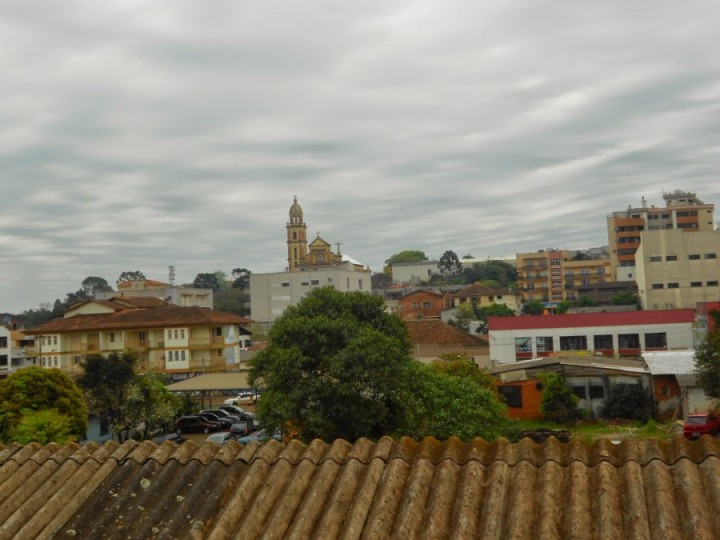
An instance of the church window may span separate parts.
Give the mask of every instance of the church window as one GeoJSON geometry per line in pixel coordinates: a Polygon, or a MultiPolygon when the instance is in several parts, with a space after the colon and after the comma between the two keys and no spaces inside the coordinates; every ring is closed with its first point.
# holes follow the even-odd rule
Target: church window
{"type": "Polygon", "coordinates": [[[297,232],[293,232],[292,234],[293,240],[297,240],[297,232]]]}

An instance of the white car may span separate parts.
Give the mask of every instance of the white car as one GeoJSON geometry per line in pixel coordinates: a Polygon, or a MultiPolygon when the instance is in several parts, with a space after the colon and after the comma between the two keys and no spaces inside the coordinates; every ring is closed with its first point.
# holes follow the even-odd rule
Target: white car
{"type": "Polygon", "coordinates": [[[256,396],[253,392],[243,392],[237,396],[227,399],[224,402],[225,405],[229,405],[250,404],[254,403],[256,396]]]}
{"type": "Polygon", "coordinates": [[[219,444],[223,444],[231,440],[236,440],[236,434],[229,432],[218,432],[212,434],[207,437],[206,442],[213,442],[219,444]]]}

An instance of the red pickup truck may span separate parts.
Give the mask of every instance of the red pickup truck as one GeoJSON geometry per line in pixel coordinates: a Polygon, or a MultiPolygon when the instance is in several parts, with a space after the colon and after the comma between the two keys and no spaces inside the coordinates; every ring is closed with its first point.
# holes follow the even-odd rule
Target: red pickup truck
{"type": "Polygon", "coordinates": [[[683,427],[683,435],[689,439],[694,439],[698,438],[702,435],[707,434],[712,436],[720,432],[720,418],[715,413],[709,412],[703,412],[701,413],[692,413],[688,415],[683,427]]]}

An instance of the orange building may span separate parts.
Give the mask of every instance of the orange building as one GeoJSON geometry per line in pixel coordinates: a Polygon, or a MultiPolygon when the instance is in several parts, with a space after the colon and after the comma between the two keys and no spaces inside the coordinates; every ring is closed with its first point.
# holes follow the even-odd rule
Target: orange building
{"type": "Polygon", "coordinates": [[[420,289],[398,298],[399,308],[397,313],[401,318],[410,320],[415,319],[440,318],[441,312],[449,307],[449,297],[445,294],[429,290],[420,289]]]}

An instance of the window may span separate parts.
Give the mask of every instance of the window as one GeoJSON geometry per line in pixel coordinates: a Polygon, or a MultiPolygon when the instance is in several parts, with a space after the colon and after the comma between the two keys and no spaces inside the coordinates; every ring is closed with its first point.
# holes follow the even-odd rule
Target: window
{"type": "Polygon", "coordinates": [[[186,360],[186,353],[183,349],[183,351],[181,351],[181,360],[184,361],[186,360]]]}
{"type": "Polygon", "coordinates": [[[73,357],[73,361],[74,365],[78,365],[81,363],[82,357],[78,355],[76,355],[73,357]]]}
{"type": "Polygon", "coordinates": [[[320,282],[319,283],[319,279],[312,279],[310,282],[311,285],[314,286],[318,286],[320,282]]]}
{"type": "Polygon", "coordinates": [[[698,254],[690,254],[688,258],[691,260],[698,260],[700,259],[700,255],[698,254]]]}
{"type": "Polygon", "coordinates": [[[216,327],[215,330],[215,336],[222,336],[222,327],[216,327]]]}
{"type": "Polygon", "coordinates": [[[715,259],[717,258],[717,254],[715,253],[706,253],[705,255],[704,253],[704,258],[707,259],[715,259]]]}
{"type": "Polygon", "coordinates": [[[675,282],[671,283],[668,283],[668,284],[667,288],[670,289],[679,288],[679,283],[675,282]]]}
{"type": "Polygon", "coordinates": [[[661,256],[651,256],[650,259],[651,262],[661,262],[662,258],[661,256]]]}
{"type": "Polygon", "coordinates": [[[690,285],[692,287],[702,287],[702,282],[691,282],[690,285]]]}
{"type": "Polygon", "coordinates": [[[290,284],[289,282],[281,282],[281,287],[287,288],[291,285],[290,284]]]}
{"type": "Polygon", "coordinates": [[[7,348],[8,344],[7,337],[3,336],[4,337],[0,337],[0,348],[7,348]]]}
{"type": "Polygon", "coordinates": [[[573,386],[571,387],[573,392],[578,398],[582,399],[586,399],[586,388],[583,386],[573,386]]]}
{"type": "Polygon", "coordinates": [[[221,356],[223,355],[223,351],[222,349],[218,349],[217,352],[217,356],[221,356]]]}
{"type": "Polygon", "coordinates": [[[53,336],[53,345],[57,345],[58,343],[58,336],[53,336]]]}
{"type": "Polygon", "coordinates": [[[333,282],[332,278],[328,277],[330,278],[327,278],[327,283],[329,283],[329,284],[333,282]]]}
{"type": "Polygon", "coordinates": [[[363,290],[363,281],[364,280],[360,279],[358,281],[358,286],[359,290],[363,290]]]}
{"type": "Polygon", "coordinates": [[[594,350],[613,350],[613,335],[595,335],[593,339],[594,345],[594,350]]]}
{"type": "Polygon", "coordinates": [[[521,337],[519,338],[515,338],[515,349],[516,353],[531,352],[531,337],[521,337]]]}
{"type": "Polygon", "coordinates": [[[412,308],[414,309],[418,309],[419,305],[418,303],[412,303],[412,308]]]}
{"type": "Polygon", "coordinates": [[[590,399],[604,399],[605,395],[604,394],[604,387],[602,386],[591,385],[589,389],[590,399]]]}
{"type": "Polygon", "coordinates": [[[655,283],[653,284],[652,285],[652,289],[662,289],[664,288],[664,284],[660,283],[655,283]]]}
{"type": "Polygon", "coordinates": [[[423,308],[427,309],[432,307],[432,302],[423,302],[422,305],[423,308]]]}
{"type": "Polygon", "coordinates": [[[503,397],[507,406],[511,407],[522,408],[522,388],[519,386],[499,386],[498,391],[503,397]]]}
{"type": "Polygon", "coordinates": [[[109,341],[112,342],[110,343],[115,342],[115,333],[113,332],[112,331],[109,335],[109,341]]]}
{"type": "Polygon", "coordinates": [[[537,337],[536,340],[537,353],[544,352],[553,352],[553,337],[537,337]]]}
{"type": "Polygon", "coordinates": [[[667,255],[666,257],[666,261],[677,261],[677,256],[675,255],[667,255]]]}
{"type": "Polygon", "coordinates": [[[174,339],[178,339],[179,337],[179,333],[178,329],[174,329],[174,339]]]}
{"type": "Polygon", "coordinates": [[[180,335],[181,339],[185,339],[185,329],[181,329],[180,331],[180,335]]]}
{"type": "Polygon", "coordinates": [[[301,286],[309,286],[309,281],[302,281],[301,284],[301,286]]]}
{"type": "Polygon", "coordinates": [[[0,365],[7,366],[8,364],[8,355],[0,355],[0,365]]]}
{"type": "Polygon", "coordinates": [[[718,286],[718,281],[716,280],[712,280],[714,281],[707,281],[707,286],[718,286]]]}
{"type": "Polygon", "coordinates": [[[620,349],[639,349],[640,347],[639,334],[618,334],[618,345],[620,349]]]}
{"type": "Polygon", "coordinates": [[[661,332],[659,333],[647,333],[644,335],[645,341],[645,349],[663,349],[667,347],[666,333],[661,332]]]}
{"type": "Polygon", "coordinates": [[[587,350],[587,340],[586,336],[560,336],[560,351],[571,350],[587,350]]]}

